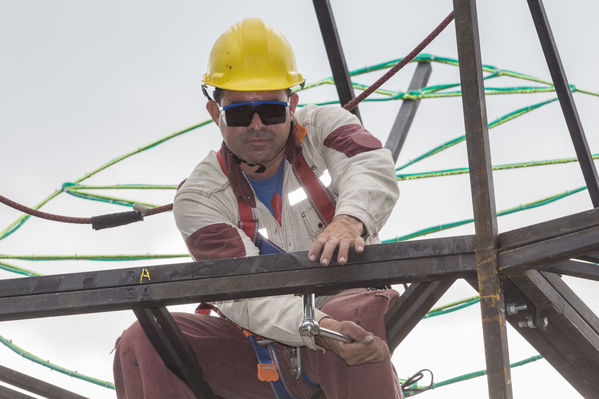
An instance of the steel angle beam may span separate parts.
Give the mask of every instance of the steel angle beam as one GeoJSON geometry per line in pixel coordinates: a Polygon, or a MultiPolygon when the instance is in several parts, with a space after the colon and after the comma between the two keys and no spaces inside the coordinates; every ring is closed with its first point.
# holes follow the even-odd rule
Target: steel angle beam
{"type": "Polygon", "coordinates": [[[210,386],[204,380],[202,371],[192,348],[169,312],[165,307],[151,308],[140,306],[134,306],[133,310],[140,324],[149,340],[156,351],[170,370],[191,389],[197,399],[215,399],[219,398],[212,390],[210,386]]]}
{"type": "MultiPolygon", "coordinates": [[[[548,289],[546,291],[558,298],[557,294],[566,301],[569,306],[580,316],[584,323],[588,325],[593,332],[589,334],[594,336],[599,334],[599,319],[595,313],[587,306],[581,298],[577,296],[573,290],[564,282],[560,276],[554,273],[543,271],[538,272],[548,283],[552,288],[552,290],[548,289]]],[[[599,350],[599,340],[595,340],[595,345],[599,350]]],[[[532,276],[537,277],[533,273],[532,276]]],[[[547,293],[546,296],[550,297],[547,293]]],[[[599,357],[597,359],[599,362],[599,357]]]]}
{"type": "Polygon", "coordinates": [[[431,281],[448,278],[457,278],[474,270],[474,261],[472,236],[455,237],[395,243],[371,245],[361,254],[352,254],[348,263],[342,266],[335,264],[325,267],[308,261],[306,252],[228,259],[84,273],[23,278],[0,281],[0,320],[7,320],[127,309],[138,305],[154,307],[185,303],[244,298],[284,294],[302,294],[310,292],[325,294],[339,289],[374,286],[419,281],[431,281]]]}
{"type": "Polygon", "coordinates": [[[460,77],[467,146],[470,181],[476,237],[475,245],[476,267],[478,282],[478,288],[481,300],[480,305],[483,330],[489,396],[493,399],[512,399],[511,376],[507,340],[503,294],[499,275],[497,257],[497,224],[487,119],[482,70],[476,6],[475,0],[454,0],[454,6],[460,77]]]}
{"type": "MultiPolygon", "coordinates": [[[[210,260],[153,266],[142,266],[112,270],[0,280],[0,298],[24,296],[35,294],[67,292],[88,289],[149,286],[161,283],[169,283],[220,277],[262,274],[273,272],[316,271],[323,269],[319,264],[308,262],[307,251],[289,253],[239,258],[210,260]]],[[[461,255],[473,253],[473,235],[454,237],[417,240],[405,242],[369,245],[362,254],[351,253],[348,265],[373,264],[421,258],[432,258],[439,256],[461,255]]],[[[432,267],[427,270],[434,273],[437,268],[432,267]]],[[[399,275],[408,275],[398,270],[399,275]]],[[[421,274],[426,275],[426,270],[421,274]]]]}
{"type": "Polygon", "coordinates": [[[499,246],[503,251],[518,247],[521,247],[567,234],[576,232],[590,228],[599,226],[599,208],[589,210],[551,220],[533,225],[520,228],[505,232],[499,234],[499,246]]]}
{"type": "Polygon", "coordinates": [[[592,156],[585,135],[565,72],[558,51],[550,26],[542,1],[543,0],[528,0],[529,7],[534,23],[558,97],[566,122],[582,171],[594,208],[599,207],[599,180],[592,156]]]}
{"type": "Polygon", "coordinates": [[[516,305],[527,304],[527,309],[517,313],[508,315],[508,320],[521,335],[544,356],[547,361],[584,397],[599,397],[599,321],[597,317],[556,274],[531,270],[517,276],[511,276],[509,281],[504,282],[506,300],[516,305]]]}
{"type": "MultiPolygon", "coordinates": [[[[329,0],[313,0],[314,5],[318,21],[332,72],[340,102],[342,106],[352,100],[355,96],[352,84],[335,21],[332,9],[329,0]]],[[[361,119],[357,105],[351,112],[361,119]]]]}
{"type": "Polygon", "coordinates": [[[1,385],[0,386],[0,399],[37,399],[33,397],[20,392],[1,385]]]}
{"type": "MultiPolygon", "coordinates": [[[[394,123],[387,139],[385,147],[391,151],[394,161],[396,161],[402,148],[419,105],[420,99],[413,100],[409,99],[403,101],[394,123]]],[[[432,68],[431,64],[427,62],[419,62],[409,85],[408,91],[416,90],[425,87],[431,74],[432,68]]]]}
{"type": "Polygon", "coordinates": [[[560,275],[564,275],[581,278],[592,280],[599,281],[599,265],[591,263],[572,260],[566,260],[553,263],[540,265],[539,270],[555,273],[560,275]]]}
{"type": "Polygon", "coordinates": [[[387,340],[390,351],[393,352],[395,349],[434,305],[439,299],[453,284],[455,280],[449,279],[431,282],[415,283],[410,285],[389,310],[385,317],[387,340]]]}
{"type": "Polygon", "coordinates": [[[500,271],[510,275],[519,273],[524,270],[533,268],[544,264],[548,264],[568,259],[597,251],[599,248],[599,226],[597,226],[557,236],[530,244],[499,252],[500,271]]]}
{"type": "MultiPolygon", "coordinates": [[[[0,380],[12,386],[20,388],[27,391],[41,396],[45,398],[76,399],[85,399],[87,398],[64,389],[27,375],[3,366],[0,366],[0,380]]],[[[15,399],[23,397],[24,398],[31,398],[31,397],[12,390],[8,390],[11,395],[5,396],[8,398],[15,399]],[[24,395],[19,397],[17,394],[24,395]]],[[[1,391],[0,393],[0,398],[4,397],[1,391]]]]}

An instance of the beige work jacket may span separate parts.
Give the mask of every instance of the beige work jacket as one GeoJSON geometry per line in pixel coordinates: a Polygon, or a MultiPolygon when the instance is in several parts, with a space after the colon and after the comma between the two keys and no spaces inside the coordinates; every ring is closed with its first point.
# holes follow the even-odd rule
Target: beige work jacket
{"type": "MultiPolygon", "coordinates": [[[[366,244],[379,242],[378,233],[390,215],[399,194],[394,165],[389,150],[382,148],[380,142],[360,125],[357,117],[337,106],[306,106],[295,111],[295,121],[307,129],[301,141],[294,137],[288,144],[284,169],[284,179],[282,193],[282,216],[280,225],[263,203],[248,197],[254,195],[237,166],[238,173],[227,178],[217,160],[217,153],[213,151],[198,165],[177,193],[174,202],[175,220],[192,256],[197,260],[216,258],[260,255],[259,251],[250,238],[237,226],[239,221],[238,198],[243,197],[255,201],[254,213],[258,220],[258,230],[286,252],[306,251],[325,228],[293,172],[289,160],[300,150],[314,172],[333,194],[337,202],[335,214],[350,215],[362,221],[367,229],[366,244]]],[[[294,295],[278,296],[216,302],[217,307],[231,320],[258,335],[292,346],[306,346],[317,349],[313,339],[301,336],[297,330],[302,318],[302,298],[294,295]]],[[[317,310],[317,320],[327,315],[317,310]]],[[[235,169],[235,163],[229,162],[230,168],[235,169]]]]}

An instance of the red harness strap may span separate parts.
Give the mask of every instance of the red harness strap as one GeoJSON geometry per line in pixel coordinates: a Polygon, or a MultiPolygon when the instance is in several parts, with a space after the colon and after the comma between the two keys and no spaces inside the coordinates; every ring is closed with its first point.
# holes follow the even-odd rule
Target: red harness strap
{"type": "MultiPolygon", "coordinates": [[[[254,210],[242,200],[238,198],[239,219],[237,225],[240,228],[255,242],[257,230],[257,218],[255,217],[254,210]]],[[[217,154],[218,160],[222,170],[225,175],[228,179],[228,175],[220,150],[217,154]]]]}

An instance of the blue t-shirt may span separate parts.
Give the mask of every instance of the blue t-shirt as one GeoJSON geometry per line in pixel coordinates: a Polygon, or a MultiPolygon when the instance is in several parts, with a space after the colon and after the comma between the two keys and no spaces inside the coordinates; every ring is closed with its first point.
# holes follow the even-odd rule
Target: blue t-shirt
{"type": "Polygon", "coordinates": [[[281,201],[283,180],[284,166],[284,162],[282,162],[280,167],[274,175],[268,178],[259,180],[254,179],[246,175],[247,179],[254,190],[258,198],[270,211],[280,224],[280,214],[281,210],[280,205],[281,201]]]}
{"type": "MultiPolygon", "coordinates": [[[[267,207],[278,222],[281,223],[282,201],[282,192],[284,168],[284,160],[275,174],[269,178],[257,180],[258,179],[253,179],[246,175],[248,181],[252,187],[258,199],[267,207]]],[[[283,252],[282,250],[265,238],[258,234],[255,245],[256,244],[260,250],[260,254],[270,254],[283,252]]]]}

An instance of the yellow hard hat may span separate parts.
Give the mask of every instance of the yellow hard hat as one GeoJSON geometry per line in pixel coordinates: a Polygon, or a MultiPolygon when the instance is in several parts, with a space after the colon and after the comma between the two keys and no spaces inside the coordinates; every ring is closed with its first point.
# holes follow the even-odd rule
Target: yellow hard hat
{"type": "Polygon", "coordinates": [[[283,35],[258,18],[247,18],[232,26],[217,39],[211,51],[208,64],[208,72],[204,74],[203,84],[223,89],[241,91],[262,91],[288,89],[303,83],[304,79],[297,71],[294,53],[289,43],[283,35]]]}

